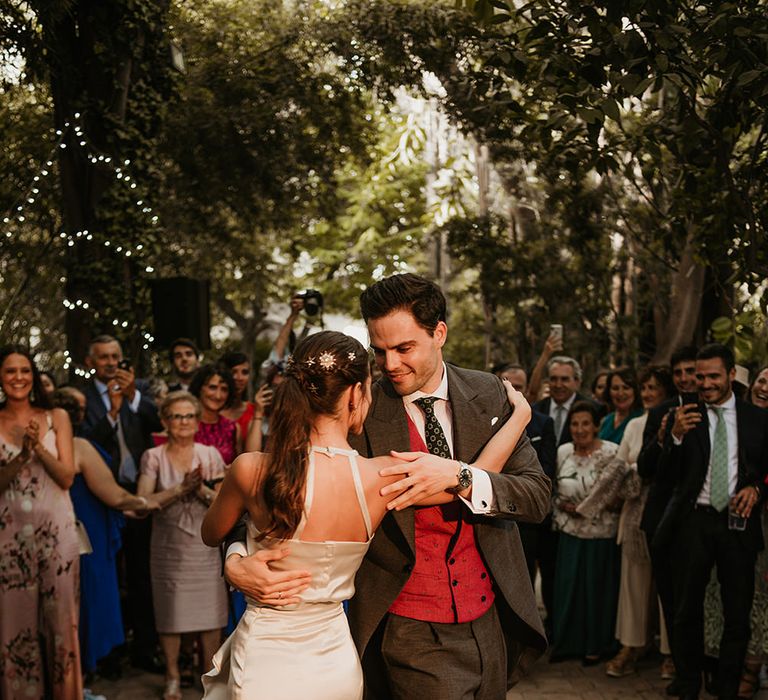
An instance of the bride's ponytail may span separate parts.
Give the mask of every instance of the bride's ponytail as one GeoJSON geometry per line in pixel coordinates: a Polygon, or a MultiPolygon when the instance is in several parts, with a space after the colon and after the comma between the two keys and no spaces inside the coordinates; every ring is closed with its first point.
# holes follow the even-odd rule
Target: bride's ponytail
{"type": "Polygon", "coordinates": [[[368,376],[368,356],[362,345],[355,339],[342,333],[331,331],[322,331],[301,341],[286,365],[285,378],[276,388],[270,423],[268,464],[263,482],[263,498],[271,519],[270,525],[262,532],[261,537],[290,538],[297,529],[303,515],[311,430],[314,419],[319,415],[333,415],[337,409],[340,396],[351,385],[365,382],[368,376]]]}

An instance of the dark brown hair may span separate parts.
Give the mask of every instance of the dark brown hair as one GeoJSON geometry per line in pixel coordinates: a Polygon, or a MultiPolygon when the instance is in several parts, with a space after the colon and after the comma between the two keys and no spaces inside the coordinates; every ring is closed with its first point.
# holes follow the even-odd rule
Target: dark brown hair
{"type": "Polygon", "coordinates": [[[654,377],[665,393],[665,398],[669,398],[675,394],[675,389],[670,368],[663,365],[649,365],[638,371],[638,384],[642,389],[642,385],[649,381],[649,380],[654,377]]]}
{"type": "Polygon", "coordinates": [[[392,275],[373,284],[360,295],[361,314],[365,322],[382,318],[396,311],[407,311],[413,316],[417,324],[432,335],[439,321],[446,322],[446,300],[440,288],[434,283],[427,279],[411,273],[392,275]]]}
{"type": "MultiPolygon", "coordinates": [[[[29,361],[32,371],[32,389],[29,396],[30,404],[34,407],[44,409],[51,409],[53,406],[49,396],[43,386],[38,369],[32,357],[27,348],[19,345],[9,345],[0,349],[0,369],[8,357],[13,354],[18,354],[23,356],[29,361]]],[[[5,397],[0,405],[0,408],[4,407],[6,403],[5,397]]]]}
{"type": "Polygon", "coordinates": [[[209,363],[201,367],[195,374],[189,386],[189,392],[199,399],[203,386],[215,376],[220,376],[228,388],[228,396],[222,410],[229,408],[236,402],[236,392],[234,380],[231,372],[228,367],[220,363],[209,363]]]}
{"type": "Polygon", "coordinates": [[[357,340],[340,332],[324,331],[309,336],[300,342],[286,365],[285,378],[275,389],[270,427],[270,450],[263,482],[263,497],[270,516],[270,525],[259,535],[287,539],[291,537],[300,523],[304,509],[304,494],[307,475],[311,429],[314,418],[320,415],[335,415],[340,398],[344,391],[358,383],[365,383],[369,374],[367,352],[357,340]]]}
{"type": "Polygon", "coordinates": [[[733,351],[728,347],[719,343],[711,343],[700,348],[696,356],[696,360],[721,359],[725,367],[726,372],[730,372],[735,366],[735,360],[733,351]]]}
{"type": "Polygon", "coordinates": [[[618,377],[626,384],[632,388],[634,396],[632,408],[641,408],[641,401],[637,375],[633,368],[624,366],[610,371],[607,378],[605,389],[603,395],[603,402],[608,406],[610,411],[615,410],[610,395],[611,384],[614,377],[618,377]]]}

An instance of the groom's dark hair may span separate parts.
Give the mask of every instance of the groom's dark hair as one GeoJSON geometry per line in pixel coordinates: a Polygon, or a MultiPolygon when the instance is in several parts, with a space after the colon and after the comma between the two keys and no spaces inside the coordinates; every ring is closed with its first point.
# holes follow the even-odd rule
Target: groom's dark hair
{"type": "Polygon", "coordinates": [[[366,289],[360,296],[361,313],[365,322],[382,318],[396,311],[404,310],[410,313],[418,324],[432,335],[438,323],[446,320],[446,300],[440,288],[434,283],[420,276],[410,273],[390,276],[375,283],[366,289]]]}

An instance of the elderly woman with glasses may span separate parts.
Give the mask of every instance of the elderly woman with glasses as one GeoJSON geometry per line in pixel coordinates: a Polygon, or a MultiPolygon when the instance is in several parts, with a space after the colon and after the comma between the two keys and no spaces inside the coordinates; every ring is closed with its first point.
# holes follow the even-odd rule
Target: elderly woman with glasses
{"type": "Polygon", "coordinates": [[[163,510],[154,515],[150,559],[153,599],[157,629],[166,661],[166,684],[164,700],[181,700],[178,659],[182,634],[196,633],[200,634],[201,661],[205,669],[209,668],[213,654],[220,643],[220,633],[227,620],[226,590],[220,574],[221,565],[218,550],[204,546],[199,533],[207,509],[215,495],[213,484],[223,478],[225,465],[220,452],[214,447],[196,443],[195,438],[202,410],[200,402],[190,393],[178,391],[169,394],[161,406],[160,415],[168,435],[168,442],[149,450],[143,455],[137,492],[141,496],[155,495],[163,510]]]}

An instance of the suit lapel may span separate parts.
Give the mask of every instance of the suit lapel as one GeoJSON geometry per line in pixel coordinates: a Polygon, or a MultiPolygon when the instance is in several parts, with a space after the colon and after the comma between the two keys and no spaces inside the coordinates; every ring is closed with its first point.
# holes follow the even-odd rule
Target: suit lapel
{"type": "Polygon", "coordinates": [[[102,398],[100,391],[94,382],[90,382],[85,388],[87,412],[91,414],[90,419],[92,423],[94,423],[101,419],[107,413],[107,409],[102,398]]]}
{"type": "Polygon", "coordinates": [[[694,433],[699,450],[701,454],[701,459],[699,465],[701,472],[699,476],[702,484],[706,478],[706,475],[709,468],[710,454],[711,448],[709,434],[709,417],[707,407],[703,404],[699,404],[702,412],[703,418],[696,427],[694,433]]]}
{"type": "Polygon", "coordinates": [[[453,366],[446,364],[448,375],[448,386],[453,428],[453,455],[455,459],[470,462],[476,458],[486,441],[490,424],[492,417],[487,414],[484,408],[478,406],[476,401],[477,391],[473,386],[466,382],[453,366]]]}

